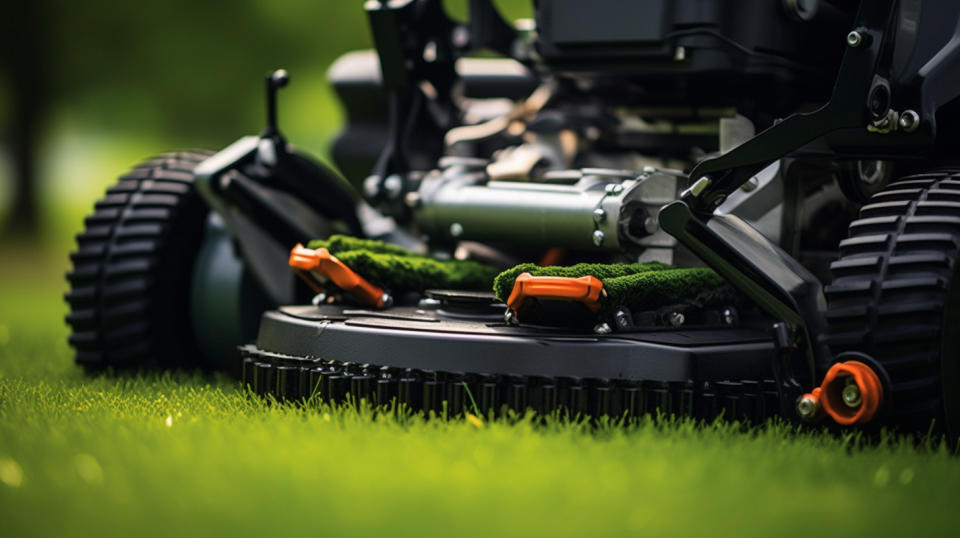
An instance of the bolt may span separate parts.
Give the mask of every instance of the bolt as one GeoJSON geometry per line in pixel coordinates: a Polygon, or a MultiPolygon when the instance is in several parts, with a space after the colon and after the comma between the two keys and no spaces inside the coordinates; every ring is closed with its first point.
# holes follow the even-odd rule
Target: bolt
{"type": "Polygon", "coordinates": [[[325,302],[328,296],[324,293],[319,293],[321,294],[318,294],[312,298],[311,303],[315,306],[319,306],[325,302]]]}
{"type": "Polygon", "coordinates": [[[403,189],[403,180],[399,175],[393,174],[386,178],[383,183],[383,187],[388,197],[393,199],[397,198],[403,189]]]}
{"type": "Polygon", "coordinates": [[[669,314],[668,320],[671,326],[676,327],[682,326],[685,322],[685,317],[683,313],[679,312],[673,312],[669,314]]]}
{"type": "Polygon", "coordinates": [[[727,325],[732,325],[736,323],[737,319],[737,313],[735,309],[731,308],[727,308],[722,311],[721,315],[723,322],[727,325]]]}
{"type": "Polygon", "coordinates": [[[614,195],[620,194],[623,190],[623,186],[620,184],[608,184],[605,188],[606,193],[614,195]]]}
{"type": "Polygon", "coordinates": [[[459,237],[463,234],[464,230],[462,224],[455,222],[450,225],[449,231],[451,236],[455,238],[459,237]]]}
{"type": "Polygon", "coordinates": [[[862,397],[859,386],[856,383],[852,377],[848,377],[846,386],[843,389],[841,395],[845,405],[850,408],[858,408],[862,403],[862,397]]]}
{"type": "Polygon", "coordinates": [[[603,208],[598,208],[593,211],[593,219],[595,223],[600,223],[605,221],[607,216],[606,212],[603,208]]]}
{"type": "Polygon", "coordinates": [[[804,420],[811,420],[817,416],[820,410],[820,406],[816,400],[810,395],[803,395],[797,402],[797,411],[799,416],[804,420]]]}
{"type": "Polygon", "coordinates": [[[603,335],[612,333],[612,329],[608,323],[602,323],[595,326],[593,330],[595,334],[599,334],[603,335]]]}
{"type": "Polygon", "coordinates": [[[391,295],[387,293],[383,293],[381,299],[383,309],[384,308],[389,308],[393,306],[394,300],[391,295]]]}
{"type": "Polygon", "coordinates": [[[603,231],[599,230],[595,230],[592,235],[592,239],[595,246],[599,247],[603,244],[605,239],[605,235],[603,231]]]}
{"type": "Polygon", "coordinates": [[[915,131],[919,125],[920,121],[918,113],[913,110],[905,110],[900,116],[898,123],[899,127],[904,131],[909,133],[915,131]]]}
{"type": "Polygon", "coordinates": [[[651,235],[659,231],[659,224],[658,220],[654,217],[650,216],[645,218],[644,223],[644,229],[647,234],[651,235]]]}
{"type": "Polygon", "coordinates": [[[504,322],[508,325],[518,325],[519,321],[514,311],[508,308],[504,313],[504,322]]]}
{"type": "Polygon", "coordinates": [[[846,38],[846,41],[849,46],[855,48],[860,46],[863,42],[863,38],[862,34],[858,31],[854,30],[849,33],[846,38]]]}
{"type": "Polygon", "coordinates": [[[899,114],[894,110],[890,109],[884,116],[871,122],[869,129],[881,133],[888,133],[896,128],[899,123],[899,114]]]}
{"type": "Polygon", "coordinates": [[[618,329],[625,329],[629,328],[633,326],[632,316],[628,310],[623,308],[619,308],[614,314],[614,320],[616,325],[618,329]]]}
{"type": "Polygon", "coordinates": [[[657,170],[655,167],[651,166],[644,166],[641,171],[645,174],[650,175],[654,174],[657,170]]]}
{"type": "Polygon", "coordinates": [[[363,188],[365,193],[368,198],[375,198],[379,194],[380,184],[380,180],[379,176],[371,175],[366,178],[363,183],[363,188]]]}

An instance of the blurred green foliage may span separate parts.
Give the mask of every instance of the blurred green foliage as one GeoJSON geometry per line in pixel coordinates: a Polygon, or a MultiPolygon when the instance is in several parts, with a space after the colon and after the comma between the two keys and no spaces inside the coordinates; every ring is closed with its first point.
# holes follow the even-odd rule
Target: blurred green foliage
{"type": "MultiPolygon", "coordinates": [[[[33,0],[17,4],[0,22],[5,40],[0,65],[0,229],[9,205],[26,203],[14,198],[16,182],[24,176],[17,169],[15,140],[26,135],[16,127],[16,110],[23,111],[24,92],[32,103],[29,122],[36,132],[31,143],[36,167],[32,173],[42,238],[58,240],[80,224],[78,219],[116,175],[142,158],[159,151],[189,147],[222,148],[241,135],[259,132],[264,122],[263,74],[280,66],[291,72],[291,85],[280,98],[280,125],[292,142],[322,156],[342,117],[325,79],[326,70],[338,56],[351,50],[372,47],[362,0],[245,0],[197,2],[185,0],[90,0],[81,3],[58,0],[33,0]]],[[[532,16],[532,0],[497,0],[497,4],[508,19],[532,16]]],[[[467,0],[444,0],[447,9],[456,19],[465,17],[467,0]]]]}

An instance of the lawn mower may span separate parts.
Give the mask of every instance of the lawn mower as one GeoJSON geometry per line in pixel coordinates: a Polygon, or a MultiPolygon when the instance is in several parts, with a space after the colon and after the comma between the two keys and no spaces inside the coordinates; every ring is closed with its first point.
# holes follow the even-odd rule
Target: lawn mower
{"type": "Polygon", "coordinates": [[[960,3],[950,0],[591,0],[533,0],[533,19],[507,23],[491,0],[469,0],[466,20],[451,17],[440,0],[368,0],[364,5],[376,50],[347,53],[328,73],[348,120],[330,149],[336,170],[293,148],[278,127],[278,96],[291,77],[281,69],[266,76],[267,127],[218,152],[188,151],[163,154],[132,169],[95,206],[71,256],[68,324],[78,364],[91,369],[183,365],[233,371],[252,392],[281,400],[364,401],[445,415],[535,412],[618,418],[654,414],[759,421],[775,416],[842,427],[960,431],[960,297],[956,261],[960,247],[960,3]]]}

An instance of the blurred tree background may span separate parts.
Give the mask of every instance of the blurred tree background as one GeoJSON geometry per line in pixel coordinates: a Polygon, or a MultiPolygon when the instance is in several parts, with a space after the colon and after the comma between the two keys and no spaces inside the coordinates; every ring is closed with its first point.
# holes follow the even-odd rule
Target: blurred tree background
{"type": "MultiPolygon", "coordinates": [[[[263,74],[280,66],[291,72],[291,84],[280,97],[280,125],[292,142],[322,157],[342,118],[324,77],[328,66],[344,52],[372,45],[361,0],[234,0],[230,1],[144,0],[133,2],[117,0],[33,0],[10,3],[4,16],[0,73],[0,236],[67,246],[96,198],[123,170],[155,152],[192,147],[220,149],[242,135],[258,133],[264,123],[263,74]]],[[[532,0],[513,0],[496,2],[510,19],[530,15],[532,0]]],[[[448,11],[459,17],[466,13],[466,0],[446,0],[448,11]]]]}

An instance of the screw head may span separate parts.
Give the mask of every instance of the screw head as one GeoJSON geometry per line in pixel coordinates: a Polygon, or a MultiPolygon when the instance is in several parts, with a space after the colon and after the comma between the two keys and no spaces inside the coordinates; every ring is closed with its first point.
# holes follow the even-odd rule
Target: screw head
{"type": "Polygon", "coordinates": [[[603,231],[599,230],[595,230],[592,235],[592,240],[595,246],[602,246],[605,239],[605,235],[603,231]]]}
{"type": "Polygon", "coordinates": [[[459,237],[463,234],[464,230],[463,226],[459,222],[455,222],[450,225],[450,235],[455,238],[459,237]]]}
{"type": "Polygon", "coordinates": [[[854,382],[852,378],[849,378],[848,384],[843,389],[841,395],[843,401],[846,406],[850,408],[858,408],[862,403],[862,395],[859,386],[854,382]]]}
{"type": "Polygon", "coordinates": [[[855,48],[860,46],[863,42],[863,37],[861,33],[855,30],[847,34],[846,41],[849,46],[855,48]]]}
{"type": "Polygon", "coordinates": [[[913,110],[905,110],[900,116],[898,123],[900,129],[906,132],[913,132],[919,127],[920,119],[918,113],[913,110]]]}
{"type": "Polygon", "coordinates": [[[381,299],[382,304],[384,308],[389,308],[393,306],[394,300],[391,295],[387,293],[383,293],[381,299]]]}
{"type": "Polygon", "coordinates": [[[809,395],[805,395],[797,401],[797,410],[798,414],[802,419],[807,420],[814,419],[819,412],[820,407],[816,400],[809,395]]]}
{"type": "Polygon", "coordinates": [[[593,211],[593,218],[594,222],[599,223],[606,221],[607,214],[605,210],[601,208],[598,208],[593,211]]]}

